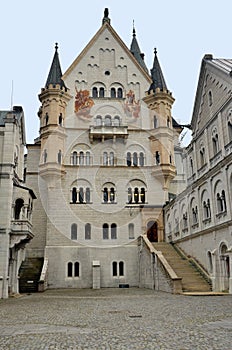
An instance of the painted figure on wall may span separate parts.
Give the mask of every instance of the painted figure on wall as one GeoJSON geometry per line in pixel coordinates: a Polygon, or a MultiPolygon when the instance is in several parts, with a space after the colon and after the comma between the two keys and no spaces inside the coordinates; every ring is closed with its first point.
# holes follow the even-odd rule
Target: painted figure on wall
{"type": "Polygon", "coordinates": [[[88,90],[78,90],[76,87],[75,106],[75,114],[82,119],[87,120],[89,120],[93,117],[90,114],[91,109],[94,104],[94,101],[89,97],[89,93],[90,94],[88,90]]]}
{"type": "Polygon", "coordinates": [[[124,104],[123,107],[127,117],[131,118],[135,120],[140,117],[140,102],[138,99],[136,102],[135,97],[135,95],[133,90],[129,90],[126,95],[126,99],[124,104]]]}

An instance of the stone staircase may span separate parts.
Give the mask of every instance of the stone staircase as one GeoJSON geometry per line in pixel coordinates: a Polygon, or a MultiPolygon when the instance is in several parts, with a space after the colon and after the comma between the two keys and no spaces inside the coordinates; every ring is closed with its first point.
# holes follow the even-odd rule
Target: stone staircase
{"type": "Polygon", "coordinates": [[[44,258],[27,258],[22,264],[19,271],[19,293],[27,293],[38,292],[38,284],[40,277],[43,265],[44,258]]]}
{"type": "Polygon", "coordinates": [[[158,243],[153,243],[154,248],[159,251],[161,251],[163,255],[166,259],[169,264],[173,269],[178,277],[182,277],[182,284],[183,292],[211,292],[211,286],[203,277],[190,263],[187,258],[185,258],[178,253],[173,246],[169,243],[163,242],[158,243]]]}

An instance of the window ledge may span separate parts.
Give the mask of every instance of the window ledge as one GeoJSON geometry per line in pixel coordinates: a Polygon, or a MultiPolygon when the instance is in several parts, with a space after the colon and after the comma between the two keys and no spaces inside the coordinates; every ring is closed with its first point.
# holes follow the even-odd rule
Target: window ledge
{"type": "Polygon", "coordinates": [[[206,224],[211,222],[211,217],[203,219],[203,223],[206,224]]]}
{"type": "Polygon", "coordinates": [[[225,210],[225,211],[217,213],[216,216],[218,218],[220,218],[227,215],[227,210],[225,210]]]}

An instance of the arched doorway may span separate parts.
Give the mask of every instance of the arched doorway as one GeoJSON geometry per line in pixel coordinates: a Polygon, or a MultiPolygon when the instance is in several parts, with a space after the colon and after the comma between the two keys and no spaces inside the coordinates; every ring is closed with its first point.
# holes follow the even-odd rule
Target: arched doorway
{"type": "Polygon", "coordinates": [[[220,248],[220,252],[221,268],[221,276],[222,284],[221,289],[224,290],[228,290],[229,288],[230,269],[230,265],[229,256],[227,252],[227,245],[224,243],[223,243],[220,248]]]}
{"type": "Polygon", "coordinates": [[[156,222],[154,221],[149,221],[147,225],[147,236],[150,242],[158,242],[158,226],[156,222]]]}

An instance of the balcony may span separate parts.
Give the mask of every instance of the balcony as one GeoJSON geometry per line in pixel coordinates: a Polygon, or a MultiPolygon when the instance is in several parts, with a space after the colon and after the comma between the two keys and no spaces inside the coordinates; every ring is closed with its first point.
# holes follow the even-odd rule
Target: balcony
{"type": "Polygon", "coordinates": [[[113,141],[116,141],[117,137],[119,139],[124,139],[124,143],[128,137],[128,126],[121,126],[123,125],[117,126],[100,125],[98,126],[90,126],[89,133],[90,142],[93,143],[94,139],[103,142],[106,140],[113,139],[113,141]]]}
{"type": "Polygon", "coordinates": [[[32,229],[32,225],[30,221],[26,219],[22,219],[24,220],[12,220],[11,223],[10,245],[11,248],[19,244],[23,244],[27,243],[33,238],[32,229]]]}

